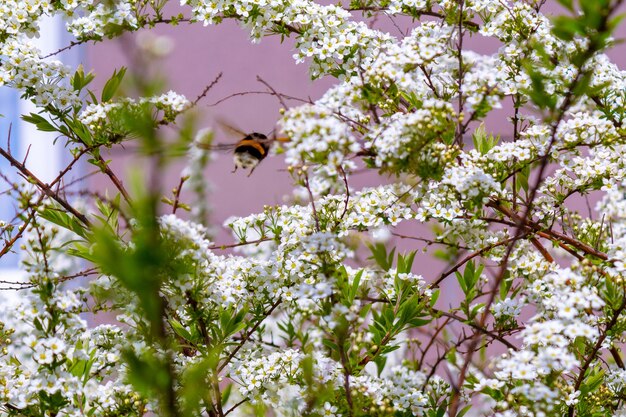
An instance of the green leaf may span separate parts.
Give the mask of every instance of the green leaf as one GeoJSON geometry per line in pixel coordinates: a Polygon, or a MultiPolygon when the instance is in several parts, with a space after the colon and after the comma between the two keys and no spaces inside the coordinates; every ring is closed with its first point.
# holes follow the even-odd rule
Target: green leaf
{"type": "Polygon", "coordinates": [[[101,95],[101,101],[104,102],[111,100],[117,91],[121,83],[127,69],[123,67],[118,70],[114,72],[110,79],[106,82],[101,95]]]}
{"type": "Polygon", "coordinates": [[[364,270],[359,270],[355,276],[352,282],[349,293],[349,302],[352,303],[356,297],[364,270]]]}
{"type": "Polygon", "coordinates": [[[222,394],[222,404],[226,404],[226,403],[230,397],[232,391],[233,383],[229,384],[223,389],[222,394]]]}
{"type": "Polygon", "coordinates": [[[506,270],[501,284],[499,289],[500,297],[500,298],[504,299],[508,293],[513,283],[513,279],[511,278],[510,271],[506,270]]]}
{"type": "Polygon", "coordinates": [[[554,18],[552,31],[554,35],[561,39],[565,41],[572,41],[576,35],[580,35],[584,33],[584,28],[581,24],[580,21],[575,18],[570,17],[561,15],[554,18]]]}
{"type": "Polygon", "coordinates": [[[432,293],[429,304],[430,304],[430,307],[433,307],[436,303],[440,295],[440,290],[438,289],[436,289],[432,291],[432,293]]]}
{"type": "Polygon", "coordinates": [[[463,417],[472,407],[472,405],[470,404],[464,407],[458,412],[457,417],[463,417]]]}
{"type": "Polygon", "coordinates": [[[456,270],[455,274],[458,283],[462,290],[466,296],[469,290],[469,289],[466,283],[463,275],[462,275],[457,271],[456,270]]]}
{"type": "Polygon", "coordinates": [[[388,271],[393,265],[393,261],[396,249],[393,247],[389,254],[387,254],[385,245],[381,243],[376,243],[376,245],[367,244],[369,248],[373,255],[368,259],[373,259],[383,270],[388,271]]]}
{"type": "Polygon", "coordinates": [[[50,132],[56,132],[59,130],[54,126],[46,119],[40,115],[35,113],[31,113],[28,115],[21,115],[22,120],[23,120],[36,126],[39,131],[50,132]]]}
{"type": "Polygon", "coordinates": [[[134,352],[128,349],[123,352],[123,357],[129,369],[127,376],[128,380],[134,387],[138,391],[146,396],[161,392],[165,392],[170,383],[170,376],[166,366],[157,356],[148,351],[140,357],[134,352]]]}
{"type": "Polygon", "coordinates": [[[72,215],[65,212],[59,207],[55,206],[51,207],[47,207],[40,212],[40,216],[45,219],[77,234],[77,235],[86,239],[88,236],[88,231],[82,223],[72,215]]]}
{"type": "Polygon", "coordinates": [[[412,251],[407,255],[398,255],[397,260],[397,269],[398,273],[410,273],[411,271],[413,262],[416,255],[416,251],[412,251]]]}
{"type": "Polygon", "coordinates": [[[95,78],[95,74],[90,71],[86,76],[84,73],[84,69],[82,63],[77,69],[70,81],[71,84],[75,91],[80,91],[86,86],[95,78]]]}
{"type": "Polygon", "coordinates": [[[241,310],[237,312],[229,311],[222,311],[220,315],[220,326],[222,333],[222,339],[226,339],[230,336],[244,329],[247,325],[244,319],[246,314],[246,310],[241,310]]]}
{"type": "Polygon", "coordinates": [[[93,104],[97,104],[98,102],[98,100],[94,93],[92,91],[88,90],[88,93],[91,99],[93,104]]]}
{"type": "Polygon", "coordinates": [[[379,377],[383,371],[387,361],[388,356],[386,355],[376,355],[373,360],[377,368],[377,373],[379,377]]]}
{"type": "Polygon", "coordinates": [[[192,335],[179,321],[172,319],[168,320],[168,321],[176,334],[185,340],[188,341],[192,342],[194,339],[192,335]]]}

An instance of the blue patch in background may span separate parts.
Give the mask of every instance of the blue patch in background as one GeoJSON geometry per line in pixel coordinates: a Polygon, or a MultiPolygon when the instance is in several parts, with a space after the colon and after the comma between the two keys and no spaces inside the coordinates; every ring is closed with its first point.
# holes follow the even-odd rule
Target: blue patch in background
{"type": "MultiPolygon", "coordinates": [[[[9,131],[11,129],[11,151],[13,155],[20,155],[18,117],[18,108],[19,94],[16,90],[1,86],[0,91],[0,127],[0,146],[6,150],[9,131]]],[[[7,222],[12,222],[16,214],[15,200],[4,193],[0,195],[0,220],[7,222]]],[[[14,268],[18,267],[19,255],[12,252],[6,254],[0,258],[0,268],[14,268]]],[[[0,173],[9,178],[10,181],[15,181],[19,179],[14,170],[6,159],[0,157],[0,173]]],[[[11,186],[4,179],[0,179],[0,193],[5,191],[11,186]]],[[[0,241],[0,251],[4,246],[4,241],[0,241]]],[[[18,248],[20,244],[14,245],[14,250],[18,248]]]]}

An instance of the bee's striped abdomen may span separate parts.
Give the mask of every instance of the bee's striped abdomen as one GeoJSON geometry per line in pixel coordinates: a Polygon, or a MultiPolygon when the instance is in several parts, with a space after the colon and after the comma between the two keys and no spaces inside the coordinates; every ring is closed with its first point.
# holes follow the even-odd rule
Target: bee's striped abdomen
{"type": "Polygon", "coordinates": [[[256,142],[250,141],[241,141],[236,147],[234,151],[236,153],[247,153],[260,160],[264,158],[267,154],[267,150],[262,146],[256,142]]]}

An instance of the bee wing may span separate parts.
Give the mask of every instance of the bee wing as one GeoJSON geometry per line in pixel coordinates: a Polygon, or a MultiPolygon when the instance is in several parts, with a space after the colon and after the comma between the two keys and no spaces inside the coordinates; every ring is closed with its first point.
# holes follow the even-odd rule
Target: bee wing
{"type": "Polygon", "coordinates": [[[231,123],[222,118],[217,118],[216,123],[221,127],[224,132],[230,135],[238,138],[242,138],[246,136],[247,134],[241,130],[236,127],[231,123]]]}
{"type": "Polygon", "coordinates": [[[237,143],[218,143],[210,146],[210,150],[221,152],[229,152],[234,150],[237,145],[237,143]]]}

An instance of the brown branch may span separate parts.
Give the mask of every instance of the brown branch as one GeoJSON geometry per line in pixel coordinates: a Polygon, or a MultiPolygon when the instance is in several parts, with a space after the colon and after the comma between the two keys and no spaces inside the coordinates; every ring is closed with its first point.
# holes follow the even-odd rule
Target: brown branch
{"type": "Polygon", "coordinates": [[[16,234],[9,240],[5,240],[5,243],[3,247],[0,251],[0,258],[10,251],[13,246],[18,239],[21,238],[26,229],[29,225],[32,220],[33,220],[35,213],[34,211],[30,211],[29,215],[19,228],[16,234]]]}
{"type": "Polygon", "coordinates": [[[350,386],[350,378],[351,372],[349,368],[349,362],[345,350],[345,341],[340,342],[339,351],[341,364],[344,371],[343,386],[345,392],[347,405],[348,405],[348,416],[351,417],[354,415],[354,408],[350,386]]]}
{"type": "MultiPolygon", "coordinates": [[[[76,41],[72,41],[66,46],[59,49],[40,58],[41,59],[46,59],[59,54],[65,51],[93,40],[94,44],[103,41],[103,39],[83,39],[76,41]]],[[[188,18],[184,18],[180,19],[176,18],[158,18],[151,20],[146,20],[142,22],[141,28],[148,26],[153,26],[157,24],[165,24],[184,22],[190,23],[192,20],[188,18]]],[[[135,31],[139,29],[138,27],[135,31]]]]}
{"type": "Polygon", "coordinates": [[[395,232],[391,232],[391,236],[392,235],[401,239],[406,239],[413,240],[421,242],[426,243],[426,246],[436,245],[434,244],[465,250],[469,250],[468,247],[453,243],[424,238],[416,236],[411,236],[405,235],[395,232]]]}
{"type": "Polygon", "coordinates": [[[469,326],[500,342],[509,348],[515,350],[519,348],[501,336],[474,322],[455,315],[455,314],[440,310],[434,308],[433,311],[441,315],[455,320],[461,323],[469,326]]]}
{"type": "Polygon", "coordinates": [[[446,278],[453,273],[457,271],[462,266],[469,261],[474,258],[483,254],[496,247],[504,245],[520,239],[521,237],[514,236],[514,237],[509,238],[496,242],[470,254],[465,257],[451,268],[442,273],[437,280],[430,284],[430,288],[438,288],[439,284],[446,278]]]}
{"type": "MultiPolygon", "coordinates": [[[[218,105],[232,98],[240,96],[253,95],[275,95],[271,92],[265,91],[248,91],[244,92],[240,92],[231,94],[222,98],[215,102],[206,106],[213,107],[218,105]]],[[[298,102],[310,104],[312,100],[307,100],[279,93],[282,98],[289,100],[298,101],[298,102]]]]}
{"type": "Polygon", "coordinates": [[[554,259],[551,255],[541,243],[535,238],[531,237],[530,240],[533,245],[542,255],[546,261],[550,263],[555,263],[554,259]]]}
{"type": "MultiPolygon", "coordinates": [[[[556,141],[557,128],[565,116],[566,112],[575,101],[575,91],[586,72],[582,67],[595,54],[594,46],[591,42],[581,58],[575,77],[571,83],[562,103],[558,108],[553,110],[549,143],[541,160],[535,183],[531,187],[527,205],[523,214],[517,223],[513,241],[509,244],[500,269],[486,303],[484,311],[481,315],[479,322],[481,326],[485,326],[491,305],[494,301],[499,287],[506,274],[508,263],[514,247],[516,240],[521,238],[532,211],[534,202],[540,186],[544,180],[544,173],[547,168],[552,150],[556,141]]],[[[456,385],[451,396],[448,411],[451,416],[456,416],[459,407],[460,397],[460,389],[464,382],[471,362],[479,341],[476,333],[469,346],[459,373],[456,385]]],[[[612,11],[611,9],[604,18],[601,26],[605,26],[607,20],[612,11]]],[[[572,415],[573,408],[569,407],[572,415]]]]}
{"type": "Polygon", "coordinates": [[[131,202],[131,199],[122,182],[116,175],[109,167],[105,160],[99,154],[96,158],[101,166],[100,167],[103,171],[110,179],[123,196],[126,201],[130,206],[131,202]]]}
{"type": "MultiPolygon", "coordinates": [[[[555,241],[561,241],[570,245],[579,250],[603,260],[609,260],[608,256],[605,253],[601,252],[586,244],[557,231],[546,229],[542,227],[538,224],[528,219],[524,221],[523,227],[527,227],[536,231],[539,236],[555,241]]],[[[515,222],[517,223],[521,221],[520,217],[502,204],[499,200],[492,200],[486,205],[504,214],[515,222]]]]}
{"type": "MultiPolygon", "coordinates": [[[[626,307],[626,296],[624,296],[621,305],[615,310],[613,316],[602,332],[595,344],[591,352],[585,360],[580,369],[580,371],[574,386],[574,391],[578,390],[584,380],[586,372],[601,348],[609,332],[617,323],[620,316],[626,307]]],[[[574,406],[570,405],[568,409],[568,417],[573,417],[574,413],[574,406]]]]}
{"type": "Polygon", "coordinates": [[[463,81],[465,73],[463,59],[463,48],[464,32],[462,23],[463,21],[463,9],[465,4],[465,0],[458,0],[459,9],[458,26],[457,28],[458,32],[457,50],[458,56],[458,78],[457,82],[458,96],[458,108],[457,123],[455,137],[455,142],[462,150],[463,146],[463,141],[464,129],[463,125],[464,107],[465,102],[463,92],[463,81]]]}
{"type": "Polygon", "coordinates": [[[0,155],[9,161],[10,164],[19,170],[22,175],[31,183],[37,186],[44,194],[58,202],[64,209],[73,215],[86,226],[91,226],[90,222],[85,215],[79,212],[57,193],[52,190],[50,186],[44,183],[40,180],[29,170],[21,163],[18,161],[11,155],[2,148],[0,148],[0,155]]]}
{"type": "MultiPolygon", "coordinates": [[[[361,7],[353,7],[345,9],[350,12],[359,11],[364,11],[383,12],[387,11],[387,7],[373,6],[365,6],[361,7]]],[[[414,14],[418,17],[422,16],[426,16],[435,17],[440,19],[445,20],[446,16],[440,13],[429,10],[416,10],[414,14]]],[[[479,29],[480,25],[472,21],[464,20],[462,24],[473,29],[479,29]]]]}
{"type": "Polygon", "coordinates": [[[224,73],[220,72],[217,76],[210,84],[206,86],[199,96],[191,103],[191,107],[195,107],[207,94],[219,81],[224,73]]]}
{"type": "Polygon", "coordinates": [[[626,369],[626,367],[623,361],[619,352],[615,346],[612,346],[609,350],[617,366],[621,369],[626,369]]]}
{"type": "Polygon", "coordinates": [[[175,214],[177,210],[179,207],[180,201],[180,197],[182,190],[182,189],[184,182],[190,177],[183,177],[185,176],[181,177],[178,185],[174,190],[174,198],[175,196],[172,206],[173,206],[172,210],[172,214],[175,214]]]}
{"type": "Polygon", "coordinates": [[[209,247],[208,249],[213,250],[222,250],[248,245],[256,244],[272,240],[272,239],[268,237],[264,237],[252,241],[248,241],[237,243],[225,245],[214,245],[209,247]]]}
{"type": "Polygon", "coordinates": [[[349,186],[347,176],[345,171],[341,165],[338,165],[338,169],[342,175],[343,180],[345,186],[346,194],[344,202],[344,208],[339,220],[340,222],[344,218],[348,210],[350,195],[349,186]]]}
{"type": "Polygon", "coordinates": [[[246,398],[242,400],[235,404],[229,409],[224,413],[224,416],[228,415],[238,407],[249,400],[246,398]]]}
{"type": "Polygon", "coordinates": [[[282,300],[278,299],[269,309],[263,313],[261,318],[245,333],[240,343],[233,350],[227,357],[224,361],[217,369],[218,373],[222,371],[229,363],[252,335],[266,318],[271,315],[276,308],[281,304],[282,300]]]}
{"type": "Polygon", "coordinates": [[[288,109],[288,107],[281,94],[276,91],[270,84],[257,75],[256,79],[261,83],[267,87],[271,92],[271,95],[275,96],[279,101],[281,105],[284,109],[288,109]]]}
{"type": "Polygon", "coordinates": [[[438,335],[446,328],[448,324],[453,318],[447,317],[443,321],[443,323],[435,328],[435,332],[429,337],[429,341],[424,349],[420,349],[421,351],[421,357],[417,365],[417,369],[422,369],[424,363],[426,359],[427,354],[434,345],[435,347],[438,340],[438,335]]]}
{"type": "Polygon", "coordinates": [[[305,171],[304,173],[305,183],[305,187],[307,190],[311,201],[312,213],[315,223],[317,233],[318,231],[319,233],[320,229],[319,221],[315,204],[315,200],[310,187],[308,175],[305,171]]]}
{"type": "MultiPolygon", "coordinates": [[[[46,59],[53,56],[57,55],[76,46],[82,45],[83,44],[92,40],[93,39],[82,39],[84,40],[75,41],[71,41],[70,44],[42,57],[39,58],[42,59],[46,59]]],[[[97,42],[97,39],[92,41],[97,42]]]]}

